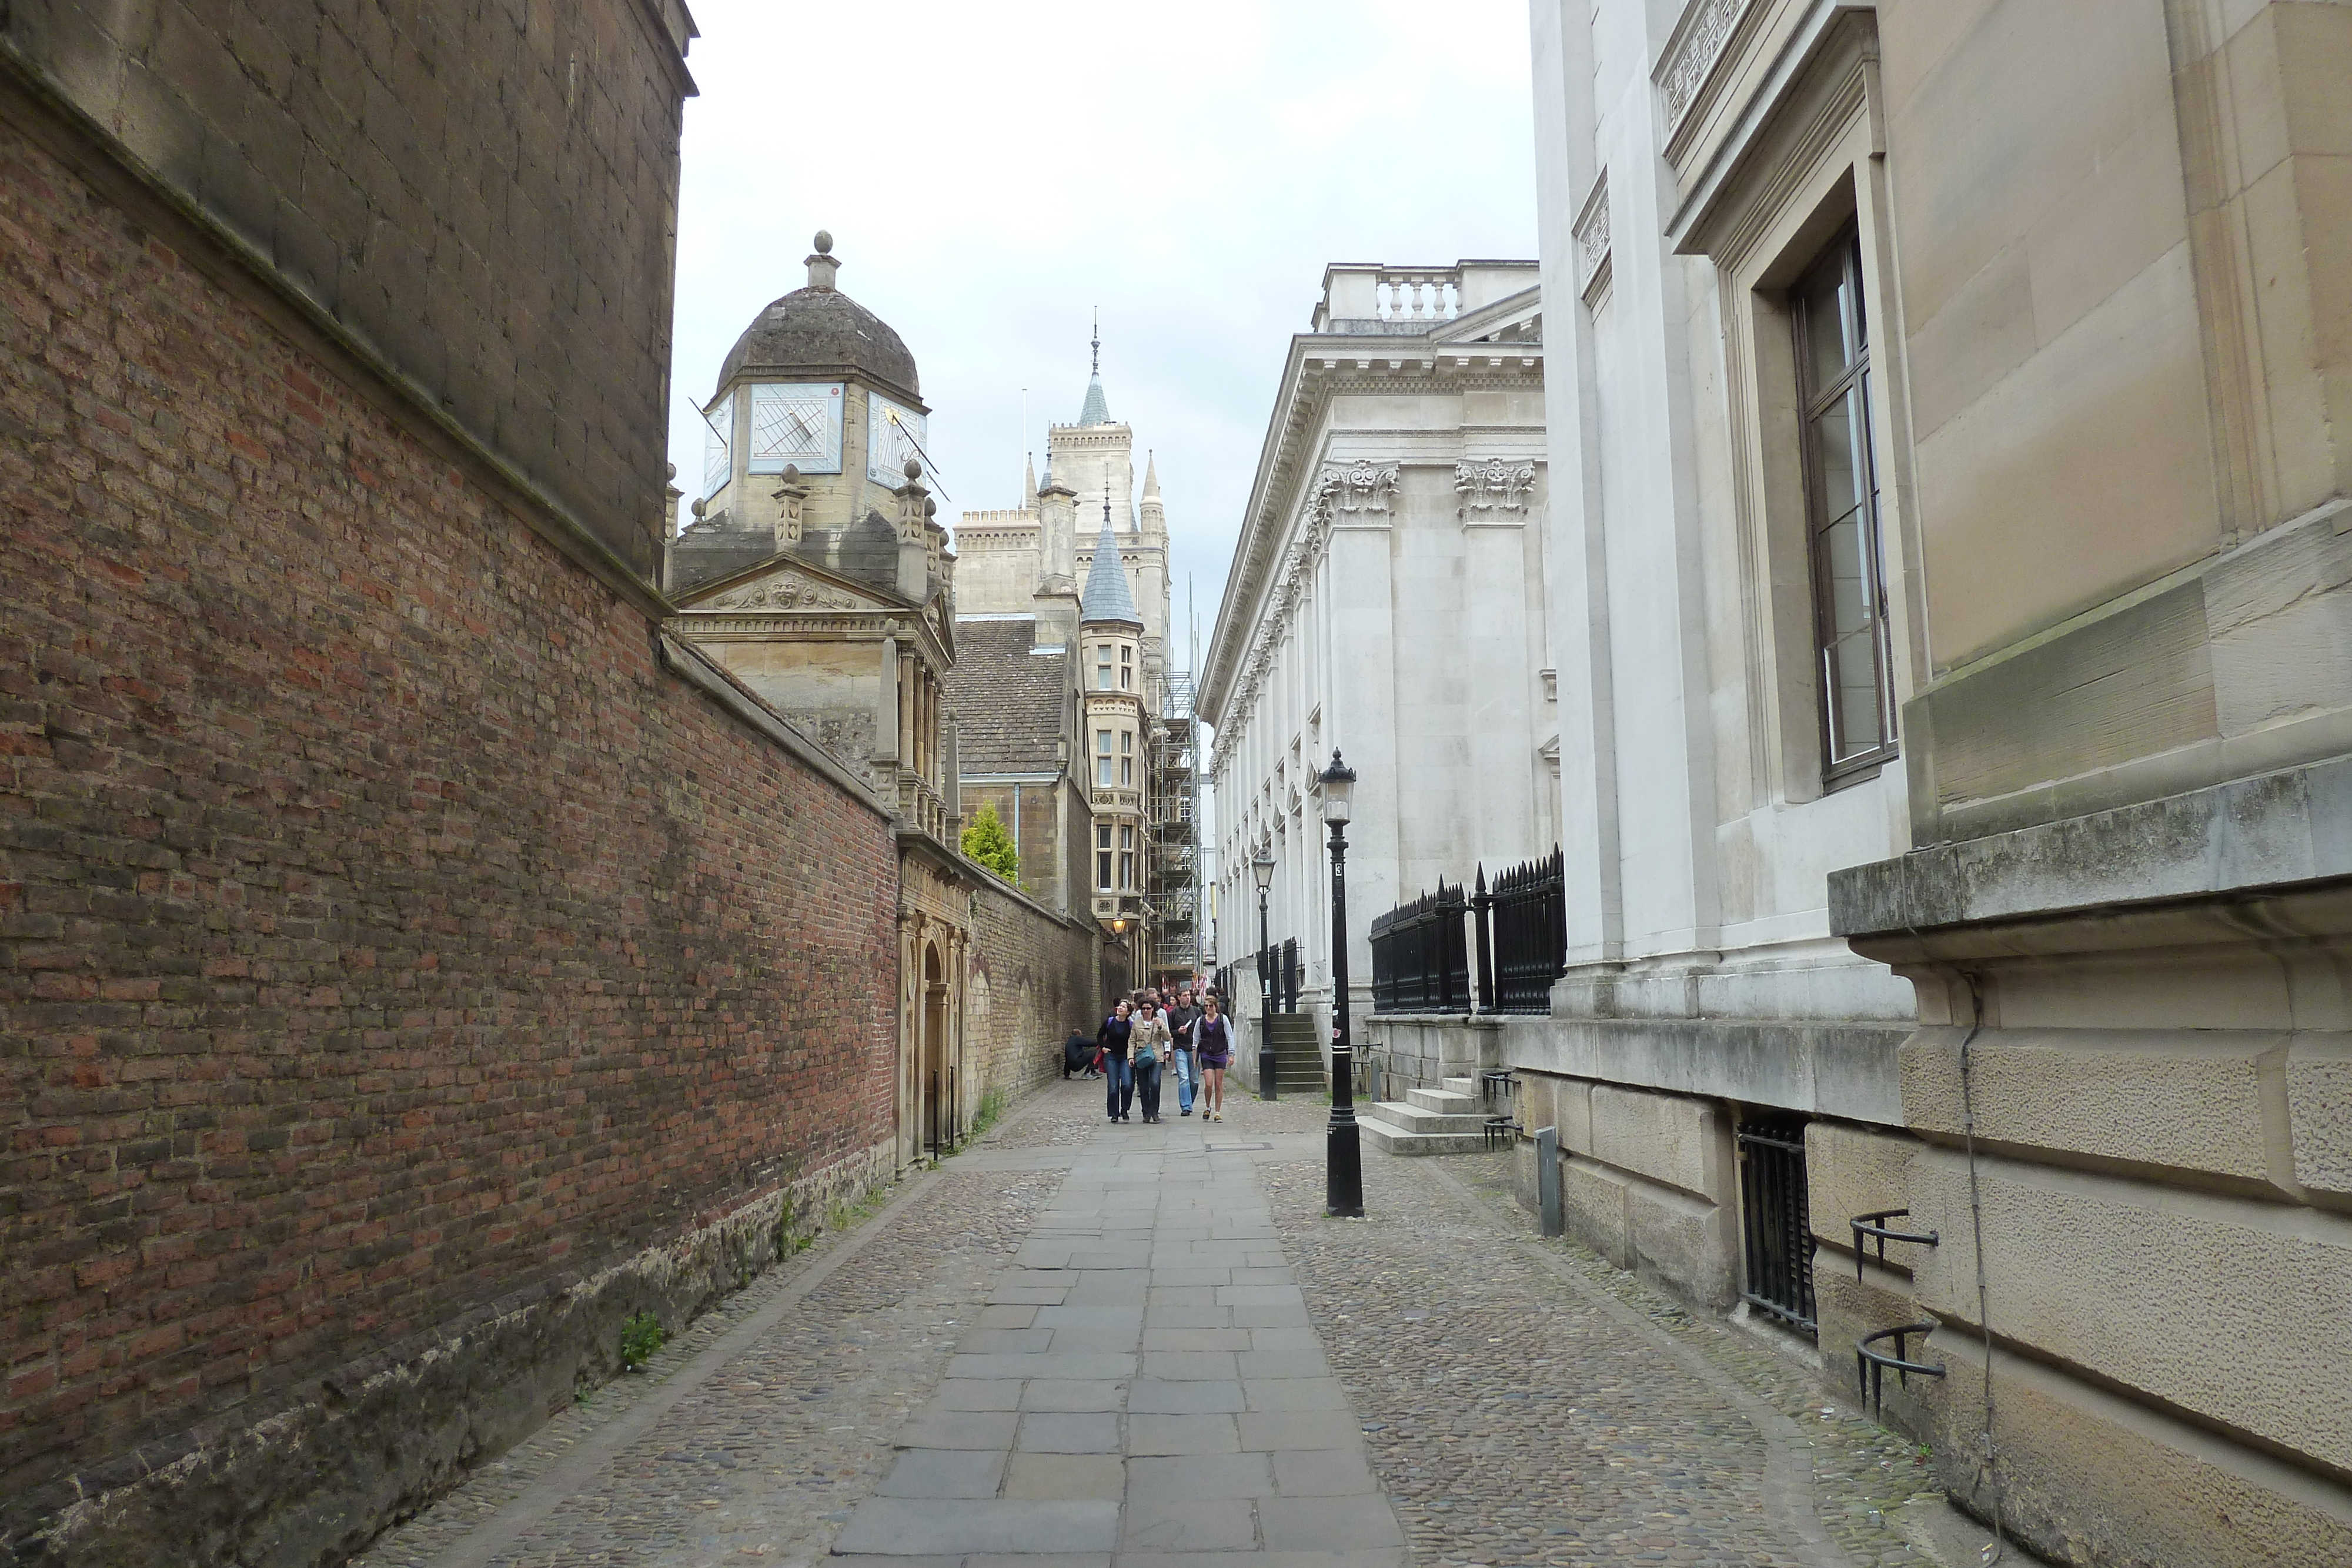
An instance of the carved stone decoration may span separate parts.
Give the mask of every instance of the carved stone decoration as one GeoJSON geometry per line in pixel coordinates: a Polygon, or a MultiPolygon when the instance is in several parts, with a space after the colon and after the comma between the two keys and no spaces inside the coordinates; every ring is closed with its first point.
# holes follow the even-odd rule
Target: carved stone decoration
{"type": "Polygon", "coordinates": [[[1397,464],[1379,465],[1365,459],[1351,463],[1326,465],[1318,482],[1316,494],[1320,509],[1339,513],[1387,513],[1400,475],[1397,464]]]}
{"type": "Polygon", "coordinates": [[[1573,232],[1576,249],[1578,287],[1580,295],[1590,305],[1608,282],[1611,270],[1611,216],[1606,169],[1598,175],[1575,223],[1573,232]]]}
{"type": "Polygon", "coordinates": [[[1524,514],[1535,475],[1533,463],[1494,458],[1457,462],[1454,486],[1462,500],[1458,513],[1465,521],[1496,520],[1499,515],[1524,514]]]}
{"type": "Polygon", "coordinates": [[[852,594],[793,572],[781,572],[730,591],[695,608],[716,610],[772,610],[781,611],[847,610],[862,608],[862,601],[852,594]]]}
{"type": "Polygon", "coordinates": [[[1750,0],[1692,0],[1691,9],[1674,39],[1657,77],[1665,102],[1668,130],[1676,127],[1693,104],[1750,0]]]}

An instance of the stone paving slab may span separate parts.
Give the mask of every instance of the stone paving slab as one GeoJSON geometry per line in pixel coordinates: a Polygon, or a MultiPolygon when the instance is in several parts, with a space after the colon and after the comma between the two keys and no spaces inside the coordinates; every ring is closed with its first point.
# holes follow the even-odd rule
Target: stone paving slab
{"type": "Polygon", "coordinates": [[[1907,1447],[1843,1410],[1818,1415],[1805,1369],[1559,1245],[1531,1239],[1507,1194],[1506,1155],[1408,1161],[1367,1155],[1368,1221],[1322,1218],[1321,1104],[1237,1103],[1223,1125],[1108,1126],[1082,1085],[1037,1095],[982,1145],[916,1185],[890,1223],[861,1239],[822,1286],[651,1420],[626,1416],[676,1370],[751,1321],[783,1285],[763,1279],[692,1329],[655,1367],[557,1422],[358,1560],[363,1568],[710,1568],[731,1563],[856,1568],[1436,1568],[1654,1561],[1763,1568],[1890,1568],[1915,1561],[1877,1511],[1915,1490],[1907,1447]],[[602,1418],[644,1428],[587,1481],[550,1490],[566,1454],[591,1452],[602,1418]],[[1767,1458],[1814,1483],[1794,1531],[1787,1496],[1768,1496],[1767,1458]],[[490,1551],[484,1525],[520,1508],[533,1521],[490,1551]],[[1787,1465],[1790,1422],[1806,1416],[1809,1467],[1787,1465]]]}
{"type": "Polygon", "coordinates": [[[1111,1550],[1118,1537],[1120,1508],[1115,1501],[1031,1499],[933,1500],[879,1497],[867,1500],[856,1510],[835,1544],[838,1553],[895,1556],[980,1552],[1011,1555],[1058,1554],[1111,1550]]]}

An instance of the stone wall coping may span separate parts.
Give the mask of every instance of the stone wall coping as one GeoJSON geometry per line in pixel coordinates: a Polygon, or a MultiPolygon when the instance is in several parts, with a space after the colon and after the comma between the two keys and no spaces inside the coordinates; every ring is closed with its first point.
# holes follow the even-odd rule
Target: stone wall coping
{"type": "Polygon", "coordinates": [[[896,816],[871,789],[854,776],[820,746],[801,733],[698,648],[665,632],[658,639],[664,664],[674,673],[710,695],[731,716],[771,740],[887,821],[896,816]]]}
{"type": "Polygon", "coordinates": [[[2062,915],[2352,878],[2352,758],[2336,758],[2130,805],[1974,839],[1916,849],[1902,856],[1833,872],[1828,879],[1831,929],[1838,936],[1888,936],[1943,927],[2062,915]]]}
{"type": "Polygon", "coordinates": [[[1513,1019],[1530,1019],[1538,1015],[1381,1012],[1367,1015],[1366,1025],[1402,1023],[1418,1025],[1453,1026],[1475,1029],[1500,1030],[1513,1019]]]}

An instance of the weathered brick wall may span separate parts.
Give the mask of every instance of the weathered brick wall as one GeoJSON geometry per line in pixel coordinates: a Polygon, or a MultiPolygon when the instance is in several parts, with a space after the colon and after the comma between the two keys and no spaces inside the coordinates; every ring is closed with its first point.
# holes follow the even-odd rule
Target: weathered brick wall
{"type": "Polygon", "coordinates": [[[657,570],[666,445],[679,117],[690,25],[677,0],[484,0],[463,5],[391,5],[349,0],[12,0],[0,7],[0,47],[101,126],[128,153],[266,256],[280,276],[373,347],[449,416],[551,496],[644,579],[657,570]]]}
{"type": "Polygon", "coordinates": [[[618,1317],[646,1305],[677,1320],[764,1260],[786,1187],[889,1170],[895,857],[887,822],[662,670],[647,622],[311,354],[0,119],[0,1562],[322,1562],[529,1427],[608,1360],[618,1317]]]}
{"type": "Polygon", "coordinates": [[[984,876],[974,907],[968,956],[967,998],[984,991],[988,1000],[986,1016],[968,1019],[967,1051],[980,1068],[982,1089],[999,1088],[1015,1095],[1059,1073],[1060,1043],[1074,1027],[1092,1032],[1096,1017],[1107,1006],[1100,998],[1099,937],[1079,924],[1057,918],[984,876]]]}

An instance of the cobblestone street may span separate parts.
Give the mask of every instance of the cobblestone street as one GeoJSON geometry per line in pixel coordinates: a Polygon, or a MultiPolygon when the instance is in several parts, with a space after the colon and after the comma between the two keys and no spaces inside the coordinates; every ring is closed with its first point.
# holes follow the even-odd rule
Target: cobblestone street
{"type": "Polygon", "coordinates": [[[780,1563],[1215,1565],[1554,1563],[1622,1561],[1827,1567],[1916,1563],[1894,1513],[1926,1484],[1907,1445],[1817,1394],[1805,1366],[1746,1333],[1696,1317],[1577,1248],[1537,1240],[1510,1201],[1506,1155],[1404,1160],[1367,1153],[1368,1219],[1322,1218],[1322,1103],[1234,1102],[1223,1124],[1105,1125],[1095,1083],[1038,1094],[980,1145],[898,1187],[871,1219],[834,1230],[674,1341],[646,1370],[588,1398],[362,1556],[363,1568],[780,1563]]]}

